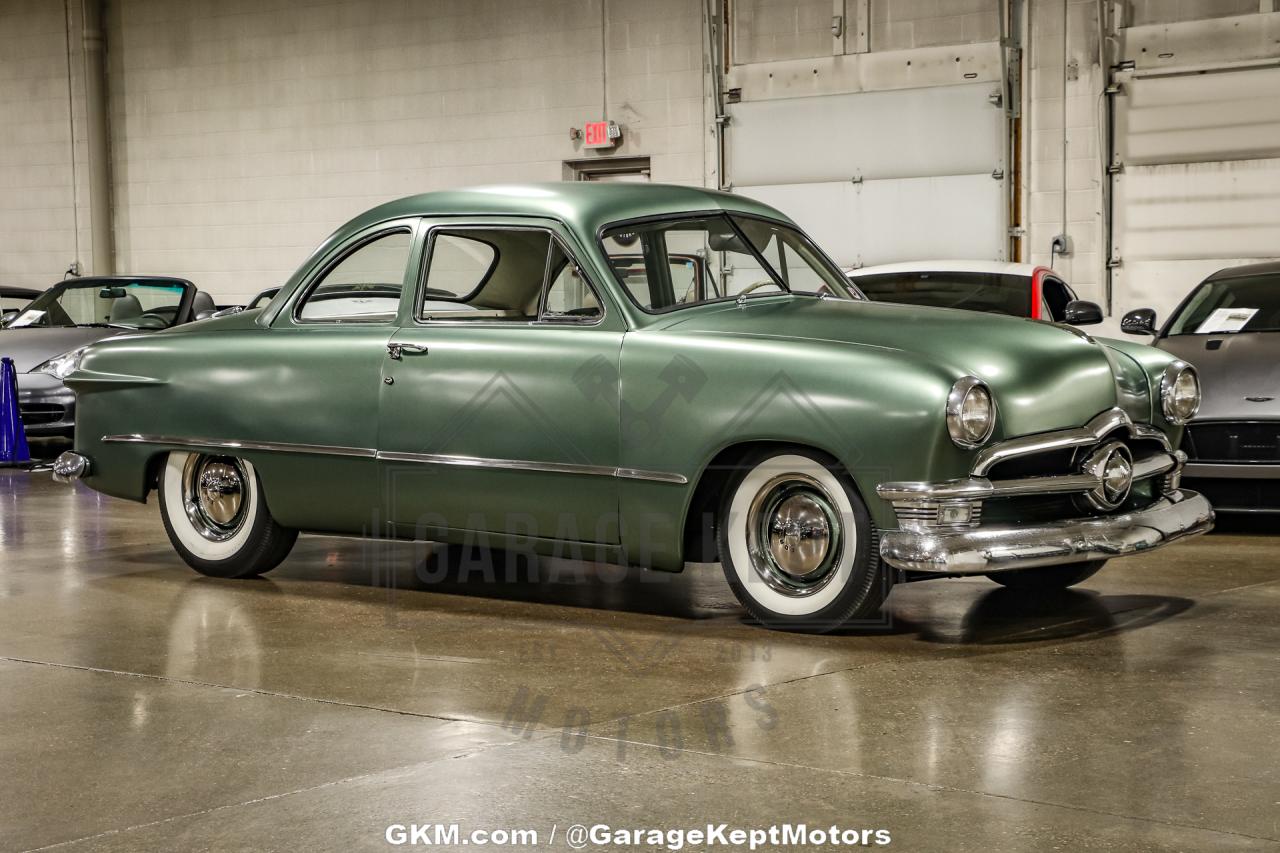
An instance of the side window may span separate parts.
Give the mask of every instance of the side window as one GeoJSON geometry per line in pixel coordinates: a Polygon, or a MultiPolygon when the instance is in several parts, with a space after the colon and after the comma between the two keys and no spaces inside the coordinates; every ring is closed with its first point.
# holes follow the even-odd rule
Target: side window
{"type": "Polygon", "coordinates": [[[598,300],[575,263],[565,253],[558,242],[552,240],[549,253],[547,274],[549,282],[542,314],[542,319],[570,319],[589,320],[600,317],[603,313],[598,300]]]}
{"type": "Polygon", "coordinates": [[[1071,301],[1072,297],[1069,290],[1063,282],[1051,277],[1045,277],[1042,282],[1042,291],[1043,299],[1048,309],[1048,315],[1054,322],[1061,322],[1065,316],[1066,305],[1071,301]]]}
{"type": "Polygon", "coordinates": [[[352,322],[375,322],[393,319],[397,311],[412,245],[412,233],[405,229],[382,234],[361,245],[328,270],[306,295],[296,312],[296,317],[302,321],[352,322]]]}
{"type": "Polygon", "coordinates": [[[578,268],[548,231],[536,228],[470,228],[437,230],[432,237],[421,306],[418,313],[419,320],[471,320],[528,322],[536,320],[588,320],[602,315],[601,305],[578,268]]]}

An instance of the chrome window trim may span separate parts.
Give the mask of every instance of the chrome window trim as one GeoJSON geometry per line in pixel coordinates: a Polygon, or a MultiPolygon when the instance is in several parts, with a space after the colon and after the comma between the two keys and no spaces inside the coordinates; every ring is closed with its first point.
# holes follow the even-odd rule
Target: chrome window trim
{"type": "Polygon", "coordinates": [[[288,315],[292,323],[296,327],[347,325],[372,326],[390,326],[395,324],[404,299],[404,283],[402,278],[401,291],[396,312],[386,319],[321,318],[317,319],[304,319],[301,315],[309,298],[323,282],[324,278],[345,260],[373,242],[398,233],[404,233],[410,236],[409,252],[405,262],[405,276],[409,272],[413,258],[416,238],[416,225],[406,222],[387,226],[386,222],[344,244],[316,271],[310,274],[296,296],[290,295],[293,303],[288,315]]]}
{"type": "Polygon", "coordinates": [[[1030,435],[1012,439],[989,446],[977,454],[970,473],[976,477],[985,476],[996,464],[1017,457],[1050,451],[1092,445],[1116,429],[1126,428],[1131,437],[1159,441],[1165,450],[1171,452],[1172,447],[1167,437],[1162,431],[1145,424],[1135,424],[1126,412],[1117,407],[1101,413],[1082,427],[1030,435]]]}
{"type": "Polygon", "coordinates": [[[162,445],[187,449],[244,450],[363,458],[406,463],[509,470],[515,470],[608,477],[683,485],[688,484],[688,478],[678,473],[621,467],[489,458],[457,455],[414,453],[339,446],[194,438],[183,438],[136,434],[104,435],[101,442],[162,445]]]}
{"type": "MultiPolygon", "coordinates": [[[[493,327],[548,326],[593,327],[601,325],[608,315],[608,305],[600,296],[600,291],[577,256],[550,224],[533,224],[487,223],[472,221],[457,225],[444,222],[429,225],[426,233],[412,317],[414,327],[488,325],[493,327]],[[451,232],[506,230],[541,231],[548,234],[551,243],[558,244],[568,261],[576,267],[601,308],[601,313],[594,318],[548,319],[544,314],[545,297],[550,285],[545,266],[543,283],[538,296],[538,315],[532,318],[514,318],[509,320],[487,317],[468,318],[466,310],[444,311],[437,315],[424,315],[422,307],[425,303],[431,258],[438,232],[451,232]]],[[[494,268],[489,270],[477,291],[487,282],[499,260],[495,253],[494,268]]]]}

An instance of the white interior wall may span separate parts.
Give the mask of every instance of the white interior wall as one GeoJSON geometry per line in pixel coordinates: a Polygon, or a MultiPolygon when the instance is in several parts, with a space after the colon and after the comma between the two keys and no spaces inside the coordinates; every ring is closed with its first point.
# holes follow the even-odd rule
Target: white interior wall
{"type": "Polygon", "coordinates": [[[84,137],[78,128],[83,127],[82,83],[78,44],[68,45],[64,4],[43,0],[7,0],[0,4],[0,283],[37,288],[48,287],[77,258],[76,244],[90,245],[84,137]],[[77,128],[73,146],[73,117],[77,128]]]}
{"type": "MultiPolygon", "coordinates": [[[[187,274],[226,302],[280,281],[333,226],[367,206],[402,194],[484,181],[560,179],[562,160],[585,156],[567,131],[606,111],[627,128],[620,154],[650,155],[654,180],[700,184],[714,181],[700,0],[529,0],[518,4],[488,0],[394,3],[377,0],[319,0],[304,6],[284,0],[113,0],[107,4],[117,267],[124,271],[187,274]]],[[[0,1],[0,279],[35,286],[52,282],[76,258],[91,270],[80,45],[67,39],[65,4],[44,0],[0,1]]],[[[1063,199],[1073,254],[1055,263],[1086,298],[1103,298],[1107,251],[1102,245],[1104,173],[1098,119],[1106,76],[1098,62],[1097,0],[1026,0],[1030,29],[1026,51],[1024,259],[1045,263],[1051,238],[1063,230],[1063,199]],[[1062,98],[1065,70],[1073,59],[1076,72],[1062,98]]],[[[867,0],[872,53],[863,56],[861,90],[874,90],[887,73],[885,46],[921,48],[952,31],[957,43],[991,34],[982,12],[990,0],[867,0]]],[[[1167,24],[1178,62],[1212,62],[1239,48],[1216,36],[1242,38],[1256,16],[1225,19],[1248,5],[1239,0],[1127,0],[1111,4],[1128,20],[1192,21],[1206,33],[1187,40],[1176,22],[1167,24]]],[[[830,57],[830,3],[733,0],[731,8],[761,21],[753,51],[830,57]]],[[[906,85],[938,85],[941,65],[916,62],[906,85]]],[[[807,68],[777,85],[826,84],[807,68]]],[[[1262,34],[1251,53],[1275,54],[1275,34],[1262,34]]],[[[846,0],[849,25],[859,0],[846,0]]]]}

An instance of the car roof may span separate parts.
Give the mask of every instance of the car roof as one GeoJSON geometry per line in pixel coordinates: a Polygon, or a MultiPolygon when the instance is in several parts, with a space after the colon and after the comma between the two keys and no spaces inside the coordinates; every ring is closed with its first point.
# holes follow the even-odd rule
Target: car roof
{"type": "Polygon", "coordinates": [[[433,192],[406,197],[378,206],[345,224],[337,233],[345,234],[392,219],[423,216],[461,216],[470,215],[523,216],[558,219],[590,233],[609,223],[672,213],[723,210],[761,216],[790,223],[790,219],[775,209],[745,196],[683,185],[631,183],[608,183],[580,181],[499,185],[433,192]]]}
{"type": "Polygon", "coordinates": [[[1280,274],[1280,260],[1230,267],[1216,271],[1206,278],[1205,281],[1217,280],[1267,274],[1280,274]]]}
{"type": "Polygon", "coordinates": [[[857,268],[849,271],[848,275],[854,278],[872,275],[917,272],[954,272],[998,274],[1031,277],[1039,266],[1034,264],[972,259],[943,259],[894,263],[857,268]]]}

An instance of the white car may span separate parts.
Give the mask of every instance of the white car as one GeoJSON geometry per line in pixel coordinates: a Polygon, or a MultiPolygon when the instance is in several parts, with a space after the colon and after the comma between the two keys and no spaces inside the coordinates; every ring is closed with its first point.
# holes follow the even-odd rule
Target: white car
{"type": "Polygon", "coordinates": [[[850,280],[872,300],[996,313],[1080,326],[1102,323],[1102,312],[1097,304],[1080,300],[1061,276],[1050,268],[1031,264],[976,260],[934,260],[870,266],[847,271],[850,280]]]}

